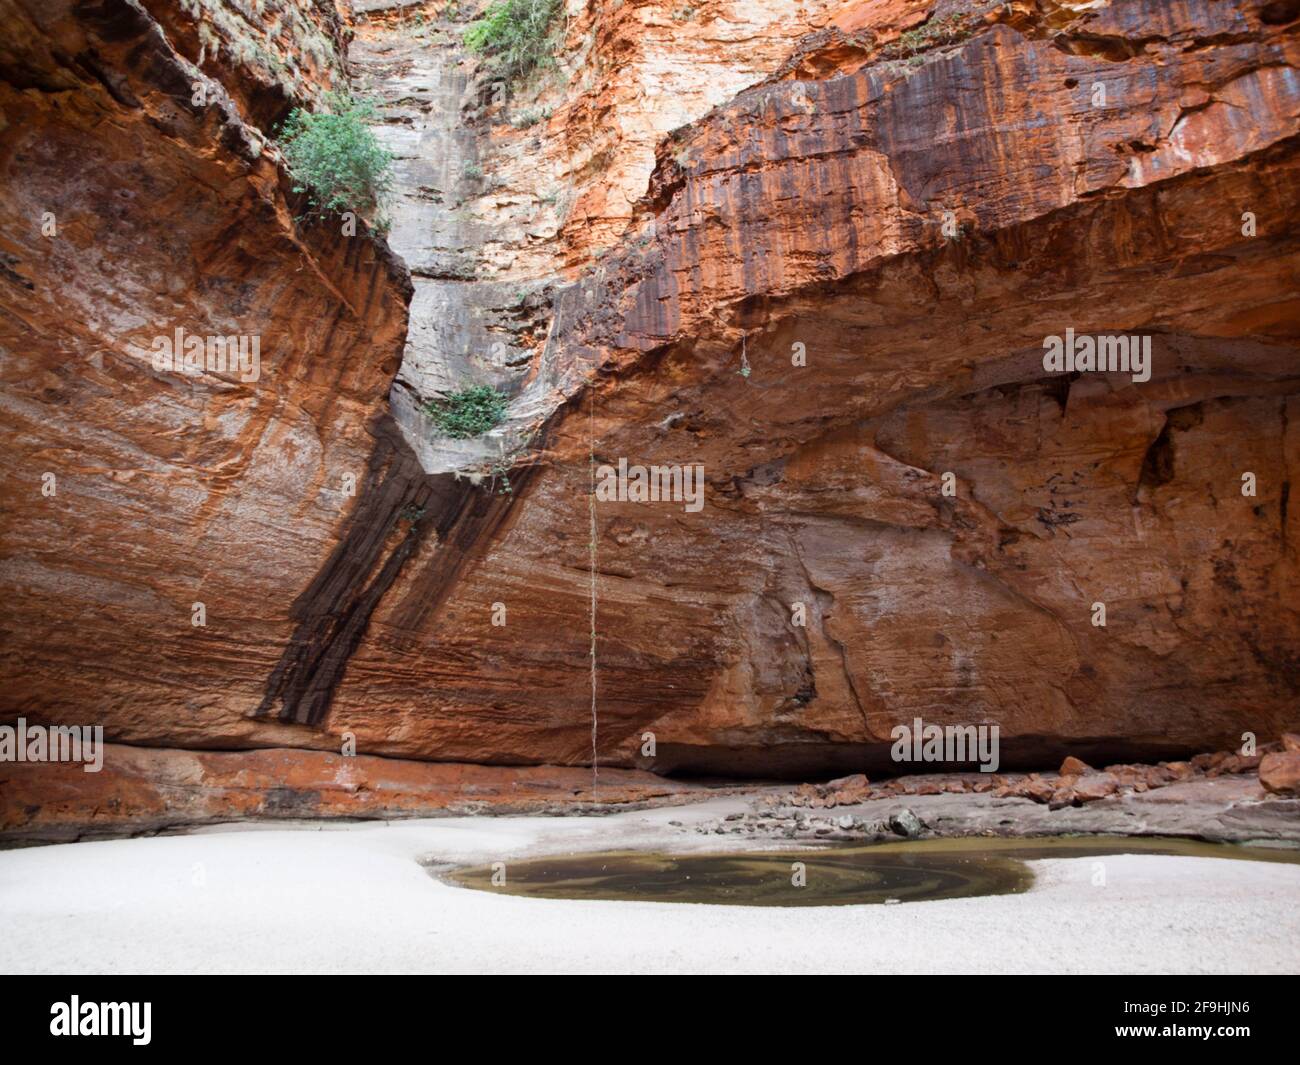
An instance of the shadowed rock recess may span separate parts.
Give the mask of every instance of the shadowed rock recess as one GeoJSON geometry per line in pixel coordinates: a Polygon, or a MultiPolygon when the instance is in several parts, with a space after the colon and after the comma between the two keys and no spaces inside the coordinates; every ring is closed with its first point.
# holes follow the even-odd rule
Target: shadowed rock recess
{"type": "MultiPolygon", "coordinates": [[[[229,814],[385,816],[463,804],[477,786],[495,804],[546,805],[543,768],[592,764],[594,595],[596,752],[601,769],[804,780],[885,769],[896,724],[998,724],[1005,768],[1054,768],[1067,753],[1101,765],[1236,749],[1244,731],[1269,741],[1300,723],[1300,526],[1291,496],[1300,461],[1300,7],[1284,0],[914,1],[566,1],[555,27],[556,64],[508,88],[461,38],[485,5],[366,0],[0,0],[0,338],[3,415],[0,627],[4,721],[99,725],[128,764],[117,792],[67,766],[0,765],[7,780],[39,772],[59,781],[49,809],[29,779],[3,807],[4,825],[112,820],[141,779],[159,810],[170,790],[237,787],[263,795],[227,803],[229,814]],[[273,138],[288,111],[345,86],[376,103],[375,132],[396,158],[388,234],[308,217],[273,138]],[[261,376],[155,370],[150,342],[181,327],[188,335],[260,336],[261,376]],[[409,802],[318,798],[346,742],[361,755],[499,768],[410,767],[409,802]],[[627,464],[703,466],[704,503],[592,501],[596,468],[627,464]],[[1150,376],[1044,368],[1045,337],[1149,337],[1150,376]],[[478,383],[510,397],[506,420],[478,439],[440,437],[423,404],[478,383]]],[[[610,802],[672,796],[645,773],[610,774],[610,802]]],[[[567,801],[592,799],[586,775],[554,770],[567,801]]]]}

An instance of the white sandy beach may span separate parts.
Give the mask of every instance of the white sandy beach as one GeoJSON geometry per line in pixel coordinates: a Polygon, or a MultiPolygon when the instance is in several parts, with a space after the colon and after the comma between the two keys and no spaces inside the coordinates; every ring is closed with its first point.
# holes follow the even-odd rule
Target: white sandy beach
{"type": "Polygon", "coordinates": [[[609,849],[670,843],[678,849],[727,850],[737,842],[673,829],[667,823],[715,818],[729,803],[718,802],[593,818],[465,818],[325,827],[259,828],[247,826],[192,835],[47,846],[0,853],[0,969],[9,973],[262,972],[977,972],[1297,972],[1300,963],[1300,865],[1135,854],[1105,858],[1106,885],[1093,886],[1094,859],[1035,861],[1036,885],[1026,894],[881,906],[774,908],[530,899],[444,885],[418,864],[421,859],[480,863],[576,849],[609,849]]]}

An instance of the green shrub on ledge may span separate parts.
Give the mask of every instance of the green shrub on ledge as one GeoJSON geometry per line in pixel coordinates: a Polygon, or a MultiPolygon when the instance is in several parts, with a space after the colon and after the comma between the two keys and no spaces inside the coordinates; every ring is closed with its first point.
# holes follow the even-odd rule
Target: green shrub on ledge
{"type": "Polygon", "coordinates": [[[507,404],[507,398],[489,385],[477,385],[453,393],[444,399],[431,401],[423,406],[438,428],[444,435],[457,439],[468,439],[481,435],[500,423],[504,416],[507,404]]]}
{"type": "Polygon", "coordinates": [[[551,24],[562,6],[562,0],[498,0],[487,8],[482,18],[472,23],[464,32],[464,42],[471,51],[488,57],[496,69],[510,82],[521,79],[538,67],[549,63],[552,58],[551,24]]]}
{"type": "Polygon", "coordinates": [[[314,208],[322,212],[353,210],[366,216],[375,213],[392,186],[392,155],[381,146],[367,123],[376,117],[372,103],[341,93],[328,95],[324,110],[313,112],[295,107],[281,129],[279,140],[297,191],[309,193],[314,208]]]}

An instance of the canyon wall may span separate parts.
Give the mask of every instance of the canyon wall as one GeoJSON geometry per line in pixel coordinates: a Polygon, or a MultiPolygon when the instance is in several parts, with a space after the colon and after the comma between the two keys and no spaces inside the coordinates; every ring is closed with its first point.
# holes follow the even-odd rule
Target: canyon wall
{"type": "MultiPolygon", "coordinates": [[[[142,4],[4,3],[0,90],[4,289],[0,341],[4,351],[3,634],[6,716],[99,721],[114,736],[133,741],[228,746],[231,730],[264,696],[269,675],[293,631],[292,606],[325,563],[365,487],[396,461],[386,438],[386,392],[403,350],[409,282],[404,265],[364,229],[347,239],[334,224],[296,222],[303,210],[264,130],[238,101],[253,96],[236,69],[224,84],[205,73],[142,4]],[[188,373],[154,368],[155,340],[172,338],[181,335],[258,339],[258,372],[188,373]]],[[[258,724],[258,742],[295,744],[298,731],[258,724]]],[[[380,540],[401,535],[395,514],[376,517],[371,533],[380,540]]]]}
{"type": "Polygon", "coordinates": [[[189,748],[307,748],[447,762],[589,765],[720,774],[796,777],[886,766],[895,724],[998,723],[1006,764],[1038,764],[1066,752],[1115,760],[1236,747],[1244,730],[1269,739],[1298,720],[1300,619],[1290,472],[1298,467],[1300,4],[1230,0],[976,3],[568,2],[557,68],[505,94],[459,36],[481,5],[288,3],[273,31],[232,29],[234,5],[3,2],[0,164],[4,409],[3,652],[6,719],[100,723],[118,744],[189,748]],[[289,107],[338,86],[347,41],[352,84],[380,104],[379,134],[399,158],[391,242],[296,219],[295,195],[268,135],[289,107]],[[150,367],[150,341],[176,329],[261,336],[261,378],[167,375],[150,367]],[[598,468],[628,464],[702,466],[703,504],[593,500],[598,468]],[[420,405],[459,386],[487,382],[512,396],[507,422],[475,442],[439,438],[420,405]],[[1149,374],[1045,371],[1045,337],[1149,337],[1149,374]]]}

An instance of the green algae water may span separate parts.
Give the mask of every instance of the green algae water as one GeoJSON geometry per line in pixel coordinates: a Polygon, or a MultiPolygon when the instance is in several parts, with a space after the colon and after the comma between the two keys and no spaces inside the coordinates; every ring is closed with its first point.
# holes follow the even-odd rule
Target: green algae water
{"type": "Polygon", "coordinates": [[[562,855],[507,862],[504,869],[487,866],[457,870],[445,875],[448,881],[469,888],[537,898],[670,902],[787,907],[900,903],[1018,893],[1027,890],[1034,880],[1028,861],[1052,858],[1093,858],[1131,854],[1300,862],[1300,852],[1162,838],[1091,837],[1047,837],[1034,839],[967,838],[864,845],[827,845],[811,849],[672,854],[660,852],[628,851],[562,855]]]}

